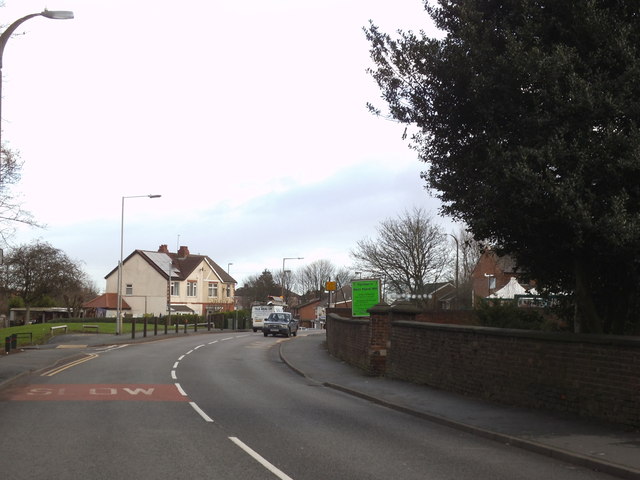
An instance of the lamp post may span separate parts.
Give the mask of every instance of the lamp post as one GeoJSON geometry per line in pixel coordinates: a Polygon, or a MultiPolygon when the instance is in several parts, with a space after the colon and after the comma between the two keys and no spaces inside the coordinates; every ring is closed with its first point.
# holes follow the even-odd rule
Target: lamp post
{"type": "Polygon", "coordinates": [[[285,257],[284,259],[283,257],[282,272],[282,287],[281,294],[284,304],[284,292],[285,288],[284,287],[285,281],[285,277],[286,273],[285,272],[285,261],[288,260],[301,260],[305,257],[285,257]]]}
{"type": "Polygon", "coordinates": [[[150,198],[160,198],[161,195],[148,194],[150,195],[128,196],[122,196],[121,213],[120,245],[120,257],[118,265],[117,286],[117,309],[116,334],[118,335],[122,334],[122,275],[123,253],[123,238],[124,216],[125,199],[132,198],[141,198],[145,197],[150,198]]]}
{"type": "MultiPolygon", "coordinates": [[[[74,15],[72,11],[50,11],[45,9],[43,12],[31,14],[25,16],[13,22],[0,36],[0,121],[1,123],[2,89],[2,61],[4,49],[9,38],[22,23],[32,18],[40,16],[51,19],[73,19],[74,15]]],[[[0,150],[2,145],[1,132],[1,124],[0,127],[0,150]]],[[[0,163],[1,161],[1,155],[0,157],[0,163]]]]}
{"type": "Polygon", "coordinates": [[[227,267],[227,271],[228,275],[230,271],[230,266],[234,264],[232,263],[228,263],[227,267]]]}
{"type": "Polygon", "coordinates": [[[455,240],[456,246],[456,254],[455,277],[455,285],[456,293],[455,302],[454,302],[457,309],[458,304],[459,286],[459,242],[456,236],[452,234],[447,234],[450,236],[455,240]]]}

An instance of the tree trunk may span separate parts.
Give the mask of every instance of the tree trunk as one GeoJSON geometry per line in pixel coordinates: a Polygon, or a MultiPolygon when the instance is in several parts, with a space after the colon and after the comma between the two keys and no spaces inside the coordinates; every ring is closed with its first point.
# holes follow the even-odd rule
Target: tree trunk
{"type": "Polygon", "coordinates": [[[602,322],[597,312],[590,293],[589,285],[589,277],[586,271],[584,263],[581,259],[575,259],[575,278],[576,282],[575,293],[575,306],[574,329],[574,333],[602,333],[602,322]]]}

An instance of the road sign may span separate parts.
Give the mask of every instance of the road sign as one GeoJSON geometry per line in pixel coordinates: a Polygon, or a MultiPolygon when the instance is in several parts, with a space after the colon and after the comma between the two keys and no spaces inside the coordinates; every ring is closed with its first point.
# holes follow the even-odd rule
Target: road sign
{"type": "Polygon", "coordinates": [[[352,280],[352,317],[369,317],[367,310],[380,302],[380,279],[370,279],[366,280],[352,280]]]}

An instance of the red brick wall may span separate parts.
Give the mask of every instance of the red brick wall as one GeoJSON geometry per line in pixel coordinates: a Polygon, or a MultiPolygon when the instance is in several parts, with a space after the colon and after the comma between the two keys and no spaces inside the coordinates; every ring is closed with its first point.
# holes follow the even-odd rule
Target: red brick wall
{"type": "Polygon", "coordinates": [[[507,404],[572,413],[640,427],[640,339],[599,336],[543,333],[476,327],[447,326],[410,322],[396,322],[392,325],[389,356],[387,360],[387,376],[507,404]]]}
{"type": "MultiPolygon", "coordinates": [[[[564,412],[640,427],[640,338],[533,332],[482,327],[438,324],[410,321],[412,314],[396,314],[387,306],[387,344],[382,348],[379,338],[385,338],[384,331],[372,332],[370,321],[328,315],[327,342],[331,354],[361,368],[369,374],[378,374],[506,404],[564,412]]],[[[384,328],[384,321],[375,328],[384,328]]]]}
{"type": "Polygon", "coordinates": [[[342,317],[336,314],[328,315],[326,327],[327,331],[327,348],[331,355],[359,368],[366,372],[370,372],[369,351],[370,329],[369,320],[357,319],[353,319],[349,317],[342,317]]]}

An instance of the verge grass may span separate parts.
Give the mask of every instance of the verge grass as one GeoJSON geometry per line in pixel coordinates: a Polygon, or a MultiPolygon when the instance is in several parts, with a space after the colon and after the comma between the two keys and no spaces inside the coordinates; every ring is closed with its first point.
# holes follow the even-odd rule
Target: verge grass
{"type": "MultiPolygon", "coordinates": [[[[95,329],[88,330],[83,328],[83,325],[99,325],[99,334],[115,334],[116,327],[115,322],[111,323],[102,322],[100,323],[93,323],[89,321],[83,323],[65,322],[56,322],[18,326],[0,329],[0,342],[4,345],[5,338],[15,334],[32,333],[32,340],[25,335],[18,335],[17,340],[18,347],[28,345],[38,345],[46,343],[52,336],[52,331],[50,327],[68,325],[67,333],[91,333],[96,334],[95,329]]],[[[131,325],[123,323],[123,334],[131,333],[131,325]]]]}

